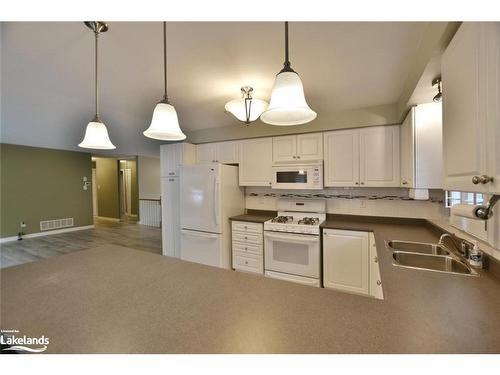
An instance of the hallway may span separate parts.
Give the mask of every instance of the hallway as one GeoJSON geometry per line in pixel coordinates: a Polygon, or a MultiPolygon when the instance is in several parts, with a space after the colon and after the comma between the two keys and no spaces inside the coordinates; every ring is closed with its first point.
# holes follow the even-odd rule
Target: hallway
{"type": "Polygon", "coordinates": [[[91,229],[32,238],[28,238],[21,241],[8,242],[0,245],[0,268],[9,267],[42,259],[87,249],[106,244],[110,244],[119,245],[138,250],[161,254],[161,229],[137,224],[120,223],[102,220],[95,220],[95,228],[91,229]]]}

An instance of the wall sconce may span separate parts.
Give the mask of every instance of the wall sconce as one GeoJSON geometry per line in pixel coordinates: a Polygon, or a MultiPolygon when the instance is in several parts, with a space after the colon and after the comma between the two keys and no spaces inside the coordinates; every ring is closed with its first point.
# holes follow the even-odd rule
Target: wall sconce
{"type": "Polygon", "coordinates": [[[253,87],[246,86],[241,88],[242,98],[229,101],[225,106],[225,111],[230,113],[234,115],[238,120],[243,122],[248,125],[252,122],[258,119],[263,112],[268,108],[268,104],[265,100],[256,99],[252,97],[253,87]]]}
{"type": "Polygon", "coordinates": [[[440,102],[442,101],[441,82],[441,77],[437,77],[432,80],[432,87],[436,87],[436,85],[438,89],[438,93],[433,97],[433,101],[436,102],[440,102]]]}

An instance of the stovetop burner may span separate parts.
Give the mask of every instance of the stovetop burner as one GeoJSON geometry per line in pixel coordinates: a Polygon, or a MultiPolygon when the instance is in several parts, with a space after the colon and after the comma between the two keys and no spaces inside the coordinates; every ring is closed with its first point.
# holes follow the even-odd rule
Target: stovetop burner
{"type": "Polygon", "coordinates": [[[278,216],[272,219],[273,224],[274,223],[284,223],[293,222],[293,216],[278,216]]]}
{"type": "Polygon", "coordinates": [[[305,217],[298,221],[298,224],[309,225],[318,225],[319,223],[319,218],[317,217],[305,217]]]}

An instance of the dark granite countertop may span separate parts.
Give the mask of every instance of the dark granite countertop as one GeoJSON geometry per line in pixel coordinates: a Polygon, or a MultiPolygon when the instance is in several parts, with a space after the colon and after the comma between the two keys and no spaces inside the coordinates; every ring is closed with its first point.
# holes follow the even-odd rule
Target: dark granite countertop
{"type": "Polygon", "coordinates": [[[112,245],[64,255],[1,270],[1,329],[18,329],[21,334],[33,336],[45,335],[50,338],[48,353],[372,353],[500,353],[500,281],[486,272],[481,272],[481,277],[471,277],[399,268],[392,265],[390,252],[384,247],[384,239],[436,241],[439,234],[429,226],[419,223],[363,221],[336,217],[328,219],[323,227],[374,231],[378,254],[385,299],[381,300],[295,284],[259,276],[210,267],[112,245]]]}
{"type": "Polygon", "coordinates": [[[278,214],[274,211],[268,211],[252,210],[248,210],[246,214],[239,215],[235,216],[229,218],[229,220],[238,221],[252,222],[259,223],[263,223],[268,220],[276,216],[278,214]]]}

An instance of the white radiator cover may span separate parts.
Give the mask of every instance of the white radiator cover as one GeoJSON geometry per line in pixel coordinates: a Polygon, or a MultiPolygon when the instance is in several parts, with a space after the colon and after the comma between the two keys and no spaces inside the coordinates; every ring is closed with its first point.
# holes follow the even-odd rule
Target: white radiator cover
{"type": "Polygon", "coordinates": [[[74,219],[72,218],[65,218],[61,219],[49,220],[44,221],[40,221],[40,231],[45,231],[58,229],[62,228],[73,227],[74,225],[74,219]]]}
{"type": "Polygon", "coordinates": [[[161,205],[159,200],[144,200],[140,199],[139,202],[139,210],[140,224],[150,226],[157,227],[161,227],[161,205]]]}

